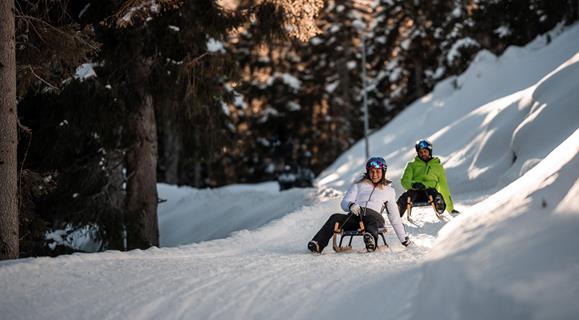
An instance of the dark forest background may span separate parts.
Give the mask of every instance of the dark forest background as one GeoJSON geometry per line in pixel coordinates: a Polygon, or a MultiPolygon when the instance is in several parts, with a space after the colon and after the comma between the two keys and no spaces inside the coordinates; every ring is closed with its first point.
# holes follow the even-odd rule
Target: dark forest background
{"type": "Polygon", "coordinates": [[[158,200],[154,186],[158,182],[202,188],[274,180],[286,168],[308,167],[316,175],[364,135],[363,110],[364,87],[367,98],[370,131],[383,126],[416,99],[431,91],[438,82],[463,72],[478,52],[485,49],[499,56],[510,45],[521,46],[552,29],[576,22],[579,8],[578,0],[383,0],[377,1],[327,0],[229,1],[197,0],[15,0],[16,34],[18,134],[19,256],[54,255],[74,250],[68,247],[50,246],[46,232],[85,230],[100,244],[94,250],[145,248],[159,243],[156,212],[158,200]],[[366,65],[361,63],[365,51],[366,65]],[[367,76],[364,86],[363,67],[367,76]]]}

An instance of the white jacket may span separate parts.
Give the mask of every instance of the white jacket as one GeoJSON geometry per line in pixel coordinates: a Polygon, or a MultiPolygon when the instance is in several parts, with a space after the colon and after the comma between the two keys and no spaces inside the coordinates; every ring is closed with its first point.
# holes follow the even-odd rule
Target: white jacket
{"type": "Polygon", "coordinates": [[[361,207],[369,208],[382,214],[385,212],[397,236],[401,242],[404,242],[406,237],[406,233],[400,217],[399,211],[396,202],[395,190],[390,185],[384,186],[376,186],[372,183],[368,181],[361,181],[363,182],[354,183],[347,191],[341,203],[341,207],[344,211],[348,212],[351,203],[355,203],[361,207]]]}

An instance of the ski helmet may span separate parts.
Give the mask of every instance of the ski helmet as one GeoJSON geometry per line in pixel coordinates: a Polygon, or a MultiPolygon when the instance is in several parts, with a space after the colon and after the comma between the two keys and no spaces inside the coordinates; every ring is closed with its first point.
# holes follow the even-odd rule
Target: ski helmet
{"type": "Polygon", "coordinates": [[[417,153],[421,149],[428,149],[431,156],[432,156],[432,143],[429,141],[425,139],[423,139],[416,142],[415,149],[417,153]]]}
{"type": "Polygon", "coordinates": [[[366,169],[367,171],[372,168],[380,169],[384,172],[387,168],[386,162],[385,162],[384,158],[380,157],[372,157],[367,161],[366,165],[366,169]]]}

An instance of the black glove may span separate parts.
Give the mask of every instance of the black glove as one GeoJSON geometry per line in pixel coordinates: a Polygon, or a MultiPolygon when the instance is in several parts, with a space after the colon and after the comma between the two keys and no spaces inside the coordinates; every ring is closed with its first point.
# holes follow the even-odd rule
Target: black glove
{"type": "Polygon", "coordinates": [[[406,240],[402,242],[402,246],[403,245],[406,247],[413,245],[413,243],[409,238],[409,236],[406,236],[405,239],[406,240]]]}
{"type": "Polygon", "coordinates": [[[417,182],[412,184],[412,189],[419,190],[423,190],[425,189],[425,185],[421,183],[417,182]]]}

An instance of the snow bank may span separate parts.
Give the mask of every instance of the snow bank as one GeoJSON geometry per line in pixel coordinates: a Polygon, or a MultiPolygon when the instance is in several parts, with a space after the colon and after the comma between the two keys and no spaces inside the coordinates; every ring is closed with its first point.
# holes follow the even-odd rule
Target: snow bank
{"type": "Polygon", "coordinates": [[[168,200],[159,205],[159,212],[160,246],[169,247],[216,239],[225,238],[235,231],[244,230],[253,230],[275,219],[280,218],[302,206],[313,204],[313,189],[293,189],[279,193],[278,183],[272,182],[255,185],[238,185],[215,189],[200,190],[187,187],[179,187],[162,184],[158,185],[159,198],[168,200]]]}
{"type": "Polygon", "coordinates": [[[468,215],[463,215],[441,230],[441,235],[423,268],[423,276],[413,301],[422,307],[414,310],[411,319],[423,319],[435,312],[442,319],[570,319],[579,314],[579,288],[579,257],[576,246],[579,241],[579,182],[577,178],[579,171],[579,129],[541,162],[522,177],[488,199],[471,208],[468,215]]]}

